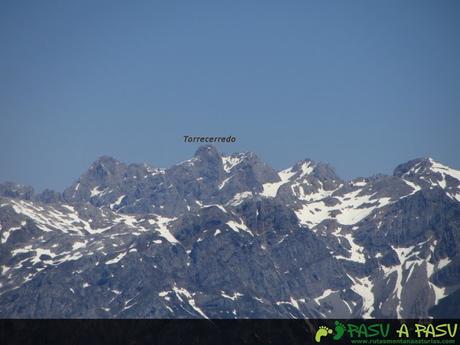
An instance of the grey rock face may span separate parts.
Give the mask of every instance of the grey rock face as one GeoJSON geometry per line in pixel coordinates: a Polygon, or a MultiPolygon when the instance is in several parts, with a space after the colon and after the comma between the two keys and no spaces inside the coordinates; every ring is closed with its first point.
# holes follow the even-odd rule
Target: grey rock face
{"type": "Polygon", "coordinates": [[[341,180],[329,165],[306,159],[278,173],[252,153],[222,155],[212,146],[199,147],[193,158],[166,169],[160,169],[144,164],[126,164],[109,157],[101,157],[72,185],[61,194],[50,190],[35,194],[32,188],[9,183],[0,184],[0,317],[62,317],[217,318],[400,317],[421,318],[431,315],[455,318],[459,310],[441,307],[457,301],[460,284],[460,172],[427,158],[414,160],[397,167],[393,176],[380,175],[346,181],[341,180]]]}
{"type": "Polygon", "coordinates": [[[7,182],[0,184],[0,196],[12,198],[18,198],[26,200],[31,200],[34,196],[35,193],[33,188],[29,186],[25,186],[13,183],[14,182],[7,182]]]}

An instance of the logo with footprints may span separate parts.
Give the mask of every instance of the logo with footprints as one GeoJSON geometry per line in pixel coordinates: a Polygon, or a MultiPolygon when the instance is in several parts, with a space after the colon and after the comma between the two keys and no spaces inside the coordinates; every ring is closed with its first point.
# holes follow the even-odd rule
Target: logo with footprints
{"type": "Polygon", "coordinates": [[[345,332],[346,329],[344,324],[338,321],[335,321],[335,326],[334,331],[326,326],[319,326],[319,327],[315,335],[315,342],[320,343],[323,337],[327,337],[330,335],[334,334],[332,339],[336,341],[340,340],[343,336],[345,332]]]}

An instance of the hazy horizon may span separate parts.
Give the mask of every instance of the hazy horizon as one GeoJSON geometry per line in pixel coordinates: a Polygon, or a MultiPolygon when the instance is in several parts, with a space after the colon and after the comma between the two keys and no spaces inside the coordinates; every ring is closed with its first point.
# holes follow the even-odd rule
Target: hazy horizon
{"type": "MultiPolygon", "coordinates": [[[[235,153],[251,152],[255,154],[266,163],[279,172],[292,166],[299,161],[306,159],[310,159],[315,162],[329,164],[336,172],[339,177],[346,181],[350,181],[357,178],[367,178],[379,174],[392,175],[393,171],[397,166],[413,159],[424,158],[431,158],[440,163],[444,163],[432,157],[414,157],[406,161],[397,163],[394,167],[390,167],[387,172],[375,172],[368,175],[359,175],[348,177],[341,174],[334,165],[333,163],[308,157],[299,158],[299,159],[284,167],[276,168],[269,162],[255,152],[253,151],[246,151],[236,152],[230,151],[226,152],[219,149],[218,145],[212,145],[216,146],[220,154],[225,155],[229,155],[235,153]]],[[[46,189],[51,189],[59,192],[63,192],[65,188],[70,187],[73,183],[77,181],[79,177],[89,169],[90,165],[103,156],[111,157],[125,164],[142,164],[144,163],[156,168],[162,168],[167,169],[177,164],[180,164],[184,160],[175,162],[167,166],[160,166],[151,162],[145,161],[137,161],[135,162],[122,160],[110,155],[104,154],[94,158],[82,171],[81,171],[70,181],[61,189],[57,189],[47,186],[39,188],[33,185],[21,183],[17,181],[11,180],[0,181],[0,183],[9,182],[32,186],[36,192],[40,192],[46,189]]],[[[206,146],[197,144],[195,151],[200,146],[206,146]]],[[[189,157],[185,158],[189,159],[193,157],[194,152],[189,157]]],[[[460,170],[458,167],[450,166],[452,168],[460,170]]]]}

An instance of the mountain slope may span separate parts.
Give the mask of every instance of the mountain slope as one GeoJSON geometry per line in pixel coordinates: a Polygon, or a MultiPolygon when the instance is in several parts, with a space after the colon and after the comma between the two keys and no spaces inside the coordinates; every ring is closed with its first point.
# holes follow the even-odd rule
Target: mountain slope
{"type": "Polygon", "coordinates": [[[164,170],[144,164],[125,164],[109,157],[101,157],[73,184],[62,193],[48,191],[36,195],[31,188],[8,183],[0,185],[0,317],[97,317],[210,318],[406,317],[418,318],[439,312],[437,306],[456,296],[460,283],[460,264],[458,252],[460,241],[460,172],[429,159],[418,159],[398,166],[392,176],[381,175],[347,181],[340,179],[329,165],[306,159],[278,173],[252,153],[222,155],[212,146],[199,147],[193,158],[164,170]]]}

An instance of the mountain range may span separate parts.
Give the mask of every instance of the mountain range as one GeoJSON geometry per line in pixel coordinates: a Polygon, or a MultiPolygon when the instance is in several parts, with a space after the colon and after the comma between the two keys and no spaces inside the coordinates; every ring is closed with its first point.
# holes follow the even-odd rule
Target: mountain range
{"type": "Polygon", "coordinates": [[[214,146],[201,146],[191,159],[165,169],[143,164],[126,164],[108,156],[99,157],[64,193],[47,190],[37,193],[30,187],[9,183],[0,183],[0,318],[393,318],[460,317],[460,172],[428,158],[416,159],[397,166],[392,176],[380,175],[348,181],[341,179],[330,165],[305,159],[282,171],[276,171],[252,153],[221,154],[214,146]]]}

